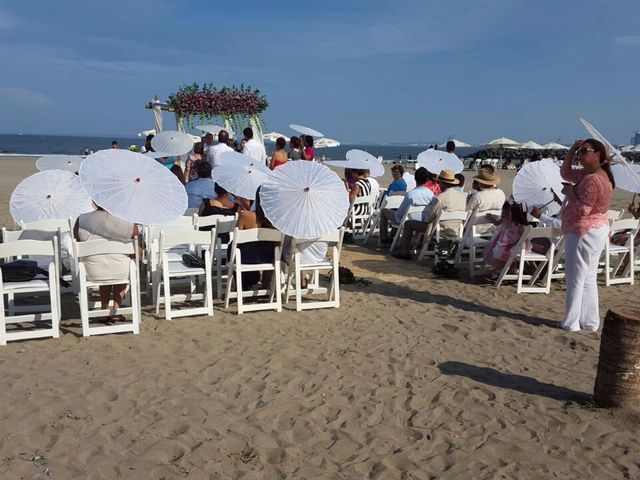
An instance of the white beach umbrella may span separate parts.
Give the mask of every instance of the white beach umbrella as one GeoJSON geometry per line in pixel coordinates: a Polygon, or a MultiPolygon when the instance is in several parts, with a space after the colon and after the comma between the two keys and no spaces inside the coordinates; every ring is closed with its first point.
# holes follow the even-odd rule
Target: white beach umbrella
{"type": "Polygon", "coordinates": [[[407,191],[415,189],[417,185],[415,178],[415,176],[410,174],[409,172],[405,172],[402,177],[405,181],[407,185],[407,191]]]}
{"type": "Polygon", "coordinates": [[[227,128],[217,125],[200,125],[196,127],[196,128],[204,132],[210,133],[214,135],[217,135],[220,131],[225,130],[231,137],[235,134],[234,133],[232,129],[228,127],[227,128]]]}
{"type": "Polygon", "coordinates": [[[437,175],[444,169],[448,169],[456,173],[462,172],[464,168],[464,164],[457,155],[443,151],[433,149],[429,149],[419,153],[416,160],[418,167],[424,167],[430,172],[437,175]]]}
{"type": "Polygon", "coordinates": [[[10,212],[16,223],[24,223],[45,220],[63,220],[76,217],[81,214],[92,210],[91,198],[81,184],[79,177],[70,171],[60,170],[49,170],[39,172],[21,181],[16,187],[11,196],[10,203],[10,212]]]}
{"type": "Polygon", "coordinates": [[[49,170],[66,170],[74,173],[77,172],[84,158],[77,155],[45,155],[36,160],[36,166],[40,171],[49,170]]]}
{"type": "Polygon", "coordinates": [[[342,180],[329,168],[314,162],[288,162],[275,170],[272,175],[262,186],[260,194],[261,202],[265,215],[278,230],[295,238],[304,239],[318,238],[339,228],[343,224],[349,208],[349,197],[342,180]]]}
{"type": "Polygon", "coordinates": [[[543,145],[543,149],[554,150],[567,150],[570,148],[568,147],[563,145],[555,142],[551,142],[543,145]]]}
{"type": "Polygon", "coordinates": [[[137,133],[137,136],[140,137],[145,137],[151,134],[156,135],[156,129],[150,129],[152,130],[147,130],[137,133]]]}
{"type": "Polygon", "coordinates": [[[293,130],[299,133],[306,135],[310,135],[314,137],[325,137],[323,136],[325,135],[318,131],[308,127],[296,124],[290,124],[289,127],[293,130]]]}
{"type": "Polygon", "coordinates": [[[617,163],[623,166],[626,174],[631,179],[629,179],[632,183],[628,185],[632,189],[626,188],[624,189],[634,192],[640,190],[640,174],[634,170],[630,164],[626,160],[620,151],[616,148],[592,125],[581,117],[580,120],[585,127],[593,137],[604,144],[610,157],[613,159],[614,163],[617,163]]]}
{"type": "Polygon", "coordinates": [[[281,137],[285,139],[285,141],[289,142],[290,138],[280,133],[273,131],[275,132],[270,132],[263,135],[263,139],[266,141],[274,142],[279,138],[281,137]]]}
{"type": "Polygon", "coordinates": [[[340,146],[340,142],[336,140],[324,137],[314,141],[314,147],[319,148],[331,148],[340,146]]]}
{"type": "Polygon", "coordinates": [[[191,136],[185,133],[176,131],[165,131],[156,135],[151,141],[151,145],[155,151],[168,153],[172,156],[182,155],[188,153],[193,149],[194,141],[191,136]]]}
{"type": "Polygon", "coordinates": [[[514,140],[510,139],[506,137],[499,137],[487,143],[486,145],[492,147],[513,148],[517,148],[521,144],[514,140]]]}
{"type": "Polygon", "coordinates": [[[365,151],[357,149],[351,149],[346,154],[347,161],[326,161],[325,164],[337,167],[344,168],[369,170],[372,177],[378,177],[384,175],[385,169],[381,162],[377,158],[365,151]]]}
{"type": "MultiPolygon", "coordinates": [[[[629,174],[626,166],[622,164],[613,164],[611,168],[615,181],[616,187],[633,193],[640,193],[640,184],[629,174]]],[[[640,165],[630,164],[629,168],[634,171],[636,175],[640,175],[640,165]]]]}
{"type": "Polygon", "coordinates": [[[79,171],[80,180],[95,203],[113,215],[128,221],[147,225],[169,223],[183,214],[187,207],[187,196],[184,186],[172,172],[160,163],[144,155],[124,150],[107,149],[99,151],[87,157],[79,171]]]}
{"type": "MultiPolygon", "coordinates": [[[[471,147],[472,145],[466,143],[460,140],[456,139],[452,139],[451,141],[453,141],[455,145],[456,148],[460,147],[461,148],[467,147],[471,147]]],[[[442,143],[444,144],[439,145],[439,148],[446,148],[446,143],[448,142],[442,143]]]]}
{"type": "Polygon", "coordinates": [[[535,141],[530,140],[517,147],[520,149],[526,149],[541,150],[545,148],[541,145],[535,142],[535,141]]]}
{"type": "Polygon", "coordinates": [[[555,193],[562,203],[564,199],[562,179],[560,172],[560,168],[550,159],[545,159],[528,163],[521,168],[516,175],[513,182],[513,196],[516,201],[525,203],[530,207],[541,207],[548,204],[554,200],[553,192],[555,193]]]}
{"type": "Polygon", "coordinates": [[[271,177],[271,173],[267,169],[267,173],[256,165],[250,166],[235,164],[225,164],[217,166],[214,170],[213,174],[216,183],[232,194],[246,199],[253,200],[256,198],[256,191],[265,181],[271,177]]]}
{"type": "Polygon", "coordinates": [[[257,161],[253,158],[247,155],[238,152],[232,151],[228,151],[220,154],[219,161],[219,165],[240,165],[254,169],[260,171],[264,173],[270,174],[272,172],[265,165],[263,162],[257,161]]]}

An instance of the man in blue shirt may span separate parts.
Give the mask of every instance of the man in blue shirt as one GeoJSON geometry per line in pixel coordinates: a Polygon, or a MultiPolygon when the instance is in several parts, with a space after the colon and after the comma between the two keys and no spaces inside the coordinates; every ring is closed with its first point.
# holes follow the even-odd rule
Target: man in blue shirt
{"type": "Polygon", "coordinates": [[[211,176],[212,169],[211,164],[206,161],[199,161],[197,164],[197,169],[199,177],[195,180],[188,182],[185,187],[188,197],[188,208],[198,208],[204,198],[216,198],[214,191],[214,182],[211,176]]]}
{"type": "Polygon", "coordinates": [[[394,165],[391,170],[392,176],[394,180],[387,188],[387,194],[391,194],[395,192],[407,192],[407,184],[403,177],[404,172],[404,168],[400,165],[394,165]]]}
{"type": "Polygon", "coordinates": [[[431,204],[435,197],[433,193],[426,185],[429,179],[429,173],[424,167],[420,167],[415,171],[416,188],[408,192],[399,208],[397,210],[385,209],[381,210],[380,223],[380,235],[381,243],[386,244],[391,243],[392,239],[388,235],[388,222],[400,223],[410,206],[427,206],[431,204]]]}

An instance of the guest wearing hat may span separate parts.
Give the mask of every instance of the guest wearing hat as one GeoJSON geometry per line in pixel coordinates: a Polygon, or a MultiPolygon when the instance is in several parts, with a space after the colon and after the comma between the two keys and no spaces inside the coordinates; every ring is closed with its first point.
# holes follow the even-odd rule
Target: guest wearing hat
{"type": "MultiPolygon", "coordinates": [[[[455,189],[460,183],[451,170],[446,169],[441,171],[438,177],[438,182],[441,192],[438,196],[436,196],[431,209],[427,210],[423,216],[423,220],[407,220],[404,225],[403,232],[401,250],[397,253],[393,254],[394,257],[407,260],[411,259],[410,253],[412,240],[414,232],[423,233],[427,233],[430,223],[443,212],[461,211],[464,212],[466,205],[466,196],[455,189]]],[[[452,239],[457,237],[460,224],[460,220],[445,220],[440,223],[440,236],[445,239],[452,239]]]]}
{"type": "Polygon", "coordinates": [[[476,210],[480,212],[491,210],[501,210],[506,198],[505,193],[496,186],[500,183],[500,177],[488,169],[481,168],[477,176],[474,177],[473,186],[474,190],[469,196],[467,204],[467,210],[476,210]]]}

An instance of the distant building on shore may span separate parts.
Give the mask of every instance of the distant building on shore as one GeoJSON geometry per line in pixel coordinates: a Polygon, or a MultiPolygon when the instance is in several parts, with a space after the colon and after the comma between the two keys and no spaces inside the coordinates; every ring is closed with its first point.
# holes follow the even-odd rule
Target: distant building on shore
{"type": "Polygon", "coordinates": [[[640,131],[637,131],[631,138],[631,145],[640,145],[640,131]]]}

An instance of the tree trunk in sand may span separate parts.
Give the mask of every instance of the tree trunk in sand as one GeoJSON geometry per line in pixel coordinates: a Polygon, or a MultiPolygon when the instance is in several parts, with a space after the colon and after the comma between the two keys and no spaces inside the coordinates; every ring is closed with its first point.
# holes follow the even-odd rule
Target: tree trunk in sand
{"type": "Polygon", "coordinates": [[[597,406],[604,407],[640,406],[640,312],[626,309],[618,309],[617,311],[609,310],[605,318],[601,341],[598,368],[594,391],[594,400],[597,406]]]}

